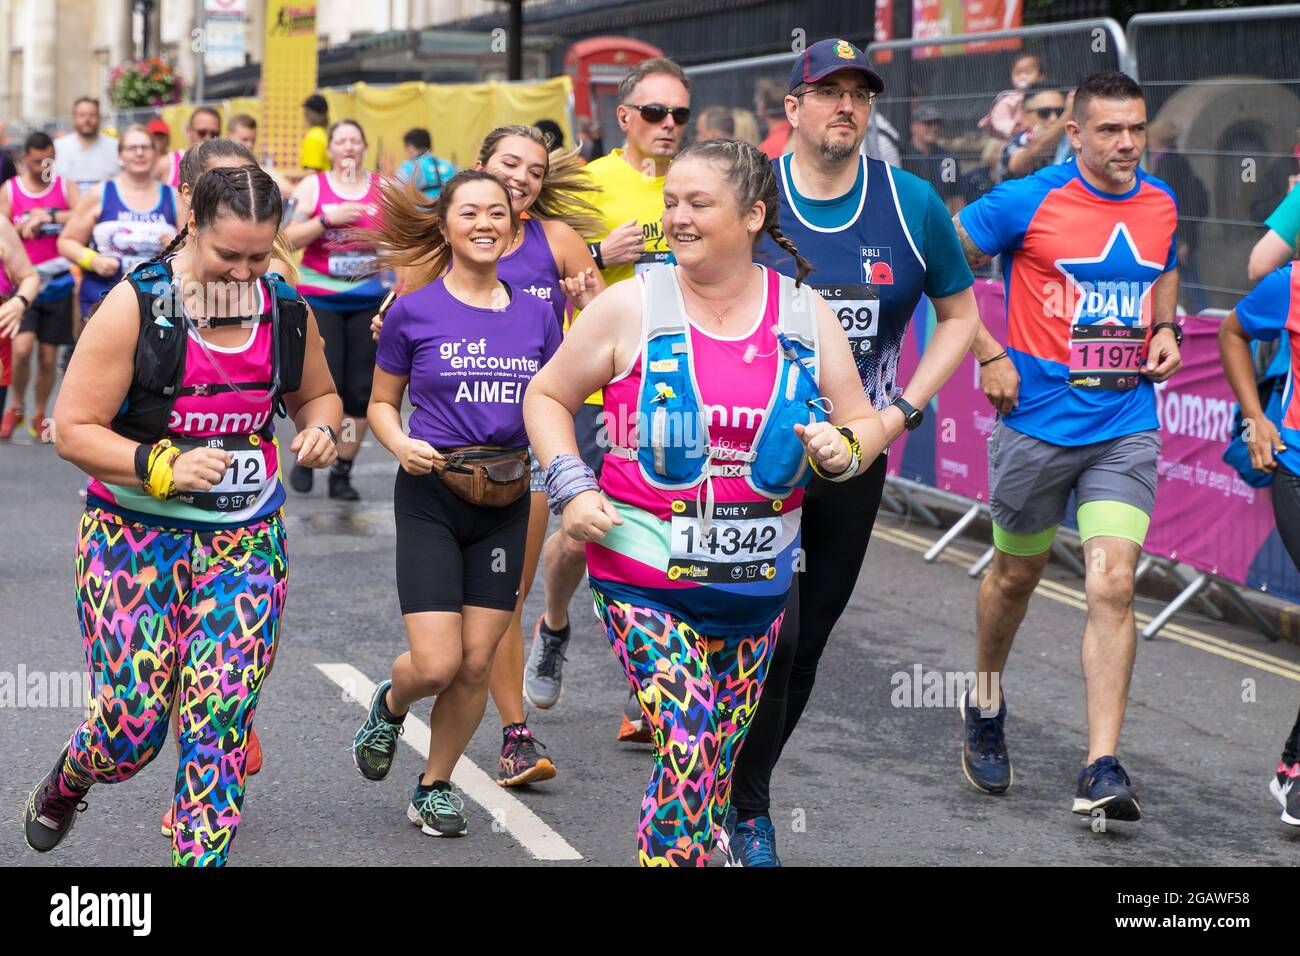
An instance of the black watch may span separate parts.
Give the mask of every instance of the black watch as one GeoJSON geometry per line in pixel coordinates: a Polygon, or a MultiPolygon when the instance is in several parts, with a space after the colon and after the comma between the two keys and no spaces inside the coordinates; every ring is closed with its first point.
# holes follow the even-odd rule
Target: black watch
{"type": "Polygon", "coordinates": [[[1153,337],[1160,329],[1168,328],[1172,330],[1177,344],[1180,348],[1183,340],[1183,330],[1181,326],[1174,322],[1160,322],[1152,326],[1151,333],[1153,337]]]}
{"type": "Polygon", "coordinates": [[[327,424],[317,424],[311,427],[313,427],[323,431],[330,439],[333,444],[337,446],[338,444],[338,439],[332,428],[327,424]]]}
{"type": "Polygon", "coordinates": [[[891,404],[902,412],[904,416],[904,426],[906,431],[913,431],[920,426],[923,420],[924,416],[922,411],[917,409],[900,396],[894,400],[891,404]]]}

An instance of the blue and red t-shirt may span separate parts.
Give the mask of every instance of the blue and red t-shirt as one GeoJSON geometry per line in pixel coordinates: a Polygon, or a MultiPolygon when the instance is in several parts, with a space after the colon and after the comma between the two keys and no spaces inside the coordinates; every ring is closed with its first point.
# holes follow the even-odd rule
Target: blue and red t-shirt
{"type": "Polygon", "coordinates": [[[1146,341],[1152,321],[1152,287],[1164,273],[1176,268],[1177,203],[1169,185],[1139,169],[1134,187],[1124,194],[1102,193],[1087,183],[1072,160],[1002,184],[959,213],[961,223],[974,243],[987,254],[1004,256],[1008,330],[1007,350],[1021,378],[1018,407],[1004,419],[1009,427],[1043,441],[1066,446],[1091,444],[1158,427],[1153,384],[1138,374],[1146,359],[1146,341]]]}
{"type": "MultiPolygon", "coordinates": [[[[1284,333],[1289,333],[1289,343],[1295,343],[1300,335],[1300,272],[1294,261],[1266,275],[1252,291],[1237,304],[1235,311],[1241,326],[1251,338],[1263,341],[1275,340],[1284,333]]],[[[1300,403],[1296,402],[1295,383],[1300,367],[1300,356],[1291,344],[1288,365],[1289,371],[1283,396],[1283,412],[1280,433],[1287,449],[1277,454],[1278,460],[1293,473],[1300,474],[1300,403]]]]}

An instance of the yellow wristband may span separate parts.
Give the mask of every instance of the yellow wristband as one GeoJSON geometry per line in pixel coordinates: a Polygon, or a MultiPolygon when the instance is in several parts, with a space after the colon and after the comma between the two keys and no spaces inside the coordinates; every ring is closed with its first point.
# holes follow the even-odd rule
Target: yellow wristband
{"type": "Polygon", "coordinates": [[[93,263],[99,254],[93,249],[87,247],[77,261],[78,265],[85,270],[89,270],[93,269],[93,263]]]}
{"type": "Polygon", "coordinates": [[[144,484],[144,490],[153,497],[163,501],[176,496],[177,492],[174,476],[174,463],[182,453],[180,449],[172,445],[169,440],[165,439],[153,447],[148,460],[148,477],[144,484]]]}

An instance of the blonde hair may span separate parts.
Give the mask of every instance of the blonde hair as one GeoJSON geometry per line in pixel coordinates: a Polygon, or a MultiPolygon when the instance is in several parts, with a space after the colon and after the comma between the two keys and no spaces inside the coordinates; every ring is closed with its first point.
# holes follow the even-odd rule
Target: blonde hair
{"type": "MultiPolygon", "coordinates": [[[[547,166],[540,193],[527,212],[534,218],[565,222],[585,239],[593,239],[608,232],[599,211],[584,195],[600,191],[581,167],[580,148],[570,150],[560,149],[547,153],[547,166]]],[[[538,127],[521,125],[504,125],[494,129],[485,138],[478,154],[478,162],[485,167],[503,140],[511,136],[519,136],[538,144],[547,152],[549,141],[538,127]]]]}
{"type": "Polygon", "coordinates": [[[128,134],[135,132],[141,133],[147,138],[151,148],[157,153],[157,148],[152,134],[145,125],[137,123],[132,123],[123,128],[118,135],[118,139],[117,150],[120,155],[125,148],[125,142],[128,134]]]}

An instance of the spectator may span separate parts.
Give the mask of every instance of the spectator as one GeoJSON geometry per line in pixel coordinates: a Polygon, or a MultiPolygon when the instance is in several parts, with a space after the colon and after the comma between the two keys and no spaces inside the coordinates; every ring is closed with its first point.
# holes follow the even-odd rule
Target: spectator
{"type": "Polygon", "coordinates": [[[758,121],[765,125],[765,137],[759,145],[759,149],[770,159],[777,159],[786,152],[792,129],[785,112],[786,85],[774,79],[764,78],[757,81],[755,88],[755,105],[758,121]]]}
{"type": "Polygon", "coordinates": [[[903,157],[902,169],[931,183],[939,194],[951,214],[956,214],[964,204],[959,179],[959,165],[956,157],[941,146],[939,141],[944,129],[944,119],[937,107],[928,104],[920,106],[914,113],[911,124],[911,150],[903,157]]]}
{"type": "Polygon", "coordinates": [[[329,137],[327,131],[329,124],[329,112],[328,103],[324,97],[318,93],[310,96],[303,102],[304,116],[308,129],[301,144],[299,165],[306,172],[325,172],[331,168],[328,152],[329,137]]]}
{"type": "Polygon", "coordinates": [[[456,168],[452,163],[432,155],[432,142],[429,132],[422,128],[413,128],[405,134],[403,140],[408,158],[397,168],[397,179],[402,182],[411,182],[430,199],[436,199],[440,194],[443,183],[456,173],[456,168]]]}
{"type": "Polygon", "coordinates": [[[895,167],[901,168],[900,135],[893,125],[884,117],[880,110],[872,109],[868,121],[868,132],[862,143],[862,152],[870,158],[876,159],[895,167]]]}
{"type": "Polygon", "coordinates": [[[1178,149],[1176,143],[1179,131],[1169,120],[1157,119],[1148,126],[1148,167],[1150,172],[1171,186],[1178,201],[1177,251],[1180,274],[1180,292],[1185,310],[1193,314],[1203,311],[1209,304],[1205,291],[1200,286],[1195,255],[1199,244],[1200,223],[1208,215],[1208,198],[1207,191],[1188,160],[1178,149]]]}
{"type": "Polygon", "coordinates": [[[1073,98],[1073,90],[1068,96],[1054,87],[1039,87],[1026,91],[1022,124],[1025,128],[1015,134],[1004,146],[999,164],[999,181],[1028,176],[1055,161],[1065,135],[1065,127],[1070,115],[1073,98]]]}
{"type": "Polygon", "coordinates": [[[997,183],[997,169],[1004,143],[996,138],[991,137],[985,140],[978,165],[964,173],[961,179],[963,199],[967,205],[975,202],[994,187],[997,183]]]}
{"type": "Polygon", "coordinates": [[[1011,89],[999,93],[992,105],[989,113],[979,121],[979,127],[990,135],[1007,141],[1023,128],[1023,103],[1025,91],[1044,83],[1046,79],[1037,56],[1033,54],[1022,54],[1013,61],[1011,72],[1011,89]]]}
{"type": "MultiPolygon", "coordinates": [[[[216,108],[209,106],[200,106],[191,112],[185,127],[187,138],[186,149],[206,140],[220,138],[222,129],[222,115],[216,108]]],[[[177,190],[180,188],[180,164],[186,150],[180,149],[168,152],[165,145],[155,166],[155,178],[177,190]]]]}
{"type": "Polygon", "coordinates": [[[603,155],[604,151],[598,129],[590,117],[578,117],[577,122],[577,136],[579,144],[580,156],[584,164],[599,156],[603,155]]]}
{"type": "Polygon", "coordinates": [[[161,156],[167,154],[169,150],[171,133],[169,125],[161,118],[155,118],[148,123],[147,128],[153,139],[157,153],[161,156]]]}
{"type": "Polygon", "coordinates": [[[100,183],[115,176],[119,171],[118,141],[100,132],[100,108],[98,100],[90,97],[81,97],[74,102],[73,111],[74,132],[55,139],[55,174],[77,183],[80,194],[85,195],[100,183]]]}
{"type": "Polygon", "coordinates": [[[565,139],[562,128],[556,121],[544,118],[536,121],[533,126],[541,131],[550,143],[549,151],[553,151],[564,147],[565,139]]]}
{"type": "Polygon", "coordinates": [[[715,139],[735,137],[735,126],[732,114],[724,106],[710,106],[701,112],[697,120],[696,135],[696,141],[702,142],[715,139]]]}
{"type": "Polygon", "coordinates": [[[731,115],[735,138],[747,142],[757,145],[761,142],[757,120],[753,112],[749,110],[738,108],[731,110],[731,115]]]}

